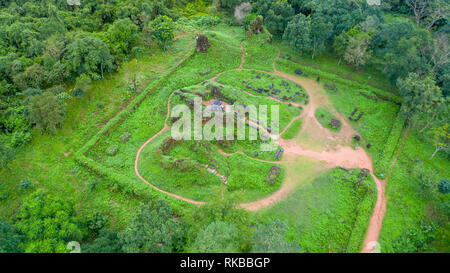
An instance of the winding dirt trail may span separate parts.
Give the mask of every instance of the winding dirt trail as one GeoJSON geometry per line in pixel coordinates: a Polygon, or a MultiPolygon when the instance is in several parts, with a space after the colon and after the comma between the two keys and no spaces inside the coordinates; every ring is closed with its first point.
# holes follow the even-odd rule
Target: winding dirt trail
{"type": "MultiPolygon", "coordinates": [[[[333,168],[339,166],[345,168],[365,168],[369,170],[376,184],[377,190],[377,200],[369,225],[364,243],[362,252],[372,252],[374,246],[373,242],[377,241],[379,236],[386,208],[385,189],[385,185],[390,174],[396,162],[409,131],[409,127],[405,134],[401,145],[397,153],[389,173],[385,181],[379,180],[373,173],[373,161],[363,148],[352,149],[351,147],[339,145],[334,149],[325,149],[321,151],[315,151],[307,149],[296,139],[290,140],[284,140],[279,137],[279,144],[284,150],[283,160],[279,161],[273,161],[256,159],[248,156],[250,159],[265,162],[277,164],[281,164],[296,157],[303,157],[325,163],[327,168],[333,168]]],[[[273,72],[264,72],[281,77],[294,82],[304,87],[310,98],[308,105],[304,107],[302,114],[291,120],[278,136],[280,136],[292,125],[295,120],[303,118],[302,127],[299,134],[312,130],[317,132],[318,139],[325,138],[336,140],[337,135],[324,127],[319,123],[315,117],[315,111],[319,105],[328,105],[333,114],[342,120],[342,127],[338,134],[341,140],[350,141],[353,135],[357,133],[346,120],[346,118],[336,111],[328,100],[324,88],[313,80],[299,77],[278,71],[276,67],[276,60],[280,54],[279,48],[276,56],[273,60],[273,72]]],[[[250,211],[256,211],[268,207],[285,198],[296,186],[297,181],[293,183],[283,183],[280,188],[269,196],[253,202],[239,204],[240,207],[250,211]]],[[[142,177],[138,170],[138,165],[140,154],[145,147],[158,136],[169,129],[167,122],[170,112],[170,100],[173,94],[173,91],[169,97],[167,107],[167,114],[164,123],[164,127],[157,133],[150,138],[141,146],[137,152],[134,167],[136,175],[144,182],[159,191],[175,198],[197,205],[202,205],[206,202],[195,201],[163,190],[153,185],[142,177]]],[[[242,53],[241,58],[241,62],[237,70],[242,70],[245,59],[245,51],[241,42],[240,46],[242,53]]],[[[226,153],[218,148],[219,153],[225,156],[229,156],[235,153],[226,153]]],[[[224,72],[220,72],[209,80],[213,81],[224,72]]],[[[222,199],[225,185],[221,193],[222,199]]],[[[246,92],[248,94],[254,96],[253,94],[246,92]]]]}

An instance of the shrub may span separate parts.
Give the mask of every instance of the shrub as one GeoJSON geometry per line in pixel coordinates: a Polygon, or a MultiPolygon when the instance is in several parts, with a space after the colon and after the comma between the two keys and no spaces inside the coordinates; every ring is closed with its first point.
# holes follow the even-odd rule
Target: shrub
{"type": "Polygon", "coordinates": [[[104,104],[100,102],[97,102],[96,105],[97,108],[100,109],[104,108],[104,104]]]}
{"type": "Polygon", "coordinates": [[[98,212],[94,212],[96,213],[91,214],[86,217],[87,218],[86,222],[86,226],[89,232],[96,234],[98,234],[100,230],[104,228],[108,221],[108,218],[98,212]]]}
{"type": "Polygon", "coordinates": [[[97,180],[89,180],[88,182],[87,180],[86,186],[87,190],[92,192],[92,190],[93,192],[99,183],[97,180]]]}

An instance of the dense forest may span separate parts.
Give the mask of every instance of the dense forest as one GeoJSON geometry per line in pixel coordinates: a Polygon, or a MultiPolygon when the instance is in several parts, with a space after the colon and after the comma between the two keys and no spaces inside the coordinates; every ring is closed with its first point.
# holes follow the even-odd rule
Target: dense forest
{"type": "MultiPolygon", "coordinates": [[[[353,66],[355,73],[367,66],[375,68],[387,78],[391,86],[390,91],[403,98],[401,112],[404,117],[435,150],[432,157],[439,153],[448,155],[450,134],[449,122],[450,70],[449,54],[450,22],[450,3],[445,0],[382,0],[378,5],[376,1],[350,0],[127,0],[0,0],[0,168],[7,169],[17,153],[27,145],[36,134],[52,134],[58,131],[65,118],[68,106],[73,100],[90,98],[90,86],[121,67],[124,62],[150,54],[154,49],[170,49],[176,25],[192,22],[200,26],[211,26],[219,23],[250,29],[261,19],[274,40],[288,45],[303,56],[313,59],[322,54],[332,54],[340,63],[353,66]]],[[[91,252],[108,252],[253,251],[292,252],[297,250],[283,237],[289,230],[284,222],[275,220],[262,227],[250,238],[241,236],[248,224],[246,212],[231,210],[231,204],[208,205],[186,217],[196,224],[189,226],[172,218],[173,213],[168,201],[160,200],[140,207],[125,230],[120,231],[111,228],[106,217],[98,213],[82,219],[77,218],[73,203],[37,189],[26,198],[12,221],[0,220],[0,252],[67,252],[65,242],[72,240],[86,242],[85,250],[91,252]],[[215,246],[208,245],[213,236],[217,241],[215,246]],[[51,224],[45,222],[46,217],[53,220],[51,224]],[[35,230],[43,230],[37,237],[35,230]],[[191,219],[202,219],[199,223],[191,219]]],[[[25,191],[32,186],[30,181],[21,181],[20,188],[25,191]]],[[[441,183],[442,192],[449,192],[449,182],[441,183]]],[[[136,88],[131,81],[130,88],[136,88]]]]}

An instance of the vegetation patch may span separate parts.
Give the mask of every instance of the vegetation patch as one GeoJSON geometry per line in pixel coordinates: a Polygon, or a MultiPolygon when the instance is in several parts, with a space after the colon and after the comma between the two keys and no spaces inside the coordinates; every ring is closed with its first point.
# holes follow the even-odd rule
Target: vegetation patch
{"type": "Polygon", "coordinates": [[[284,139],[292,139],[296,137],[294,136],[297,136],[301,129],[302,124],[302,120],[300,119],[298,119],[294,121],[282,135],[281,137],[284,139]]]}

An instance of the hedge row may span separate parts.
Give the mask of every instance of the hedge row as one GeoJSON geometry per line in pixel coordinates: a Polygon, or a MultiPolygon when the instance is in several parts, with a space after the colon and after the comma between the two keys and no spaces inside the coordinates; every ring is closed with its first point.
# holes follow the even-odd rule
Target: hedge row
{"type": "Polygon", "coordinates": [[[343,78],[335,74],[326,72],[307,66],[302,65],[288,60],[280,58],[276,60],[282,65],[288,68],[293,71],[284,71],[290,73],[294,73],[294,69],[301,69],[302,71],[307,73],[310,77],[312,76],[316,77],[320,75],[321,81],[325,79],[332,82],[336,82],[356,88],[361,89],[383,100],[390,101],[396,104],[401,104],[402,100],[399,96],[387,91],[375,88],[366,84],[363,84],[343,78]]]}

